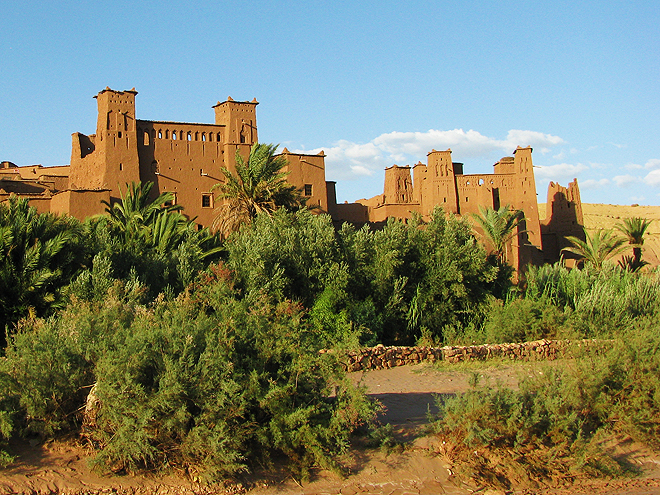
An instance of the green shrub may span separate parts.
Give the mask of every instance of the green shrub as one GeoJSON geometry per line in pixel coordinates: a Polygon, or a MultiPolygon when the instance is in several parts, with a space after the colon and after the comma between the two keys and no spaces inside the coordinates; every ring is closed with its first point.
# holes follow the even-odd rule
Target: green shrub
{"type": "Polygon", "coordinates": [[[141,304],[146,289],[137,282],[115,282],[104,299],[76,300],[59,316],[26,324],[14,337],[0,368],[0,433],[35,432],[47,437],[62,429],[79,429],[87,396],[92,386],[97,401],[86,417],[84,433],[98,451],[96,462],[101,466],[127,470],[181,466],[201,478],[212,479],[233,474],[253,466],[256,461],[267,462],[272,455],[285,455],[295,473],[304,477],[312,466],[337,467],[337,456],[346,449],[351,431],[371,417],[373,408],[361,392],[351,385],[337,360],[340,353],[318,352],[326,342],[322,329],[312,326],[299,304],[287,301],[273,303],[270,297],[254,291],[239,300],[232,285],[230,272],[222,266],[213,266],[186,292],[174,299],[161,297],[147,307],[141,304]]]}
{"type": "Polygon", "coordinates": [[[445,215],[439,208],[426,225],[418,218],[406,223],[392,219],[380,231],[372,231],[367,227],[358,230],[346,224],[336,233],[329,216],[312,214],[307,211],[292,213],[278,211],[273,216],[259,215],[251,228],[244,228],[227,242],[228,264],[236,274],[237,288],[245,294],[255,291],[263,291],[277,300],[289,299],[300,302],[320,326],[326,329],[331,343],[338,340],[330,335],[334,331],[358,340],[362,343],[414,343],[423,328],[435,338],[442,338],[442,329],[449,324],[460,325],[473,319],[494,292],[501,291],[511,273],[489,259],[480,244],[475,241],[471,227],[466,221],[445,215]],[[334,317],[339,327],[333,330],[329,324],[334,317]]]}
{"type": "Polygon", "coordinates": [[[564,338],[569,337],[568,330],[566,326],[567,316],[563,311],[546,299],[526,299],[515,299],[505,304],[495,300],[491,305],[488,318],[484,326],[483,337],[483,343],[496,343],[523,342],[547,338],[547,339],[564,338]]]}
{"type": "Polygon", "coordinates": [[[519,390],[483,387],[474,389],[440,404],[441,412],[434,428],[444,441],[447,449],[468,474],[490,484],[510,488],[516,479],[521,480],[546,482],[555,477],[573,478],[584,476],[621,474],[626,468],[604,446],[603,440],[612,435],[627,434],[658,449],[660,429],[660,337],[657,321],[647,318],[639,320],[621,335],[604,354],[597,354],[592,351],[557,366],[548,365],[537,369],[533,376],[522,377],[519,390]]]}

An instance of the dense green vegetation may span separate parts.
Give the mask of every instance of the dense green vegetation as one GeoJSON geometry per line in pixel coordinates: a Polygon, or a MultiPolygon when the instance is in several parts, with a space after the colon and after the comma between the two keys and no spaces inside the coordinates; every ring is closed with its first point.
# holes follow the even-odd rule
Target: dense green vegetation
{"type": "MultiPolygon", "coordinates": [[[[0,445],[13,435],[48,437],[67,431],[79,432],[97,451],[96,461],[102,469],[126,470],[183,466],[191,475],[212,479],[233,474],[283,456],[294,472],[304,476],[313,465],[338,468],[337,461],[357,427],[370,421],[375,408],[348,382],[340,364],[342,349],[378,344],[444,344],[520,341],[542,338],[602,338],[614,341],[612,352],[524,384],[520,391],[477,390],[446,404],[444,416],[436,429],[460,446],[505,446],[514,450],[542,444],[560,457],[584,455],[604,431],[626,431],[646,441],[657,427],[656,388],[646,375],[656,372],[657,327],[660,292],[660,274],[642,270],[641,252],[634,251],[631,263],[614,266],[599,259],[588,260],[583,270],[568,270],[560,264],[529,269],[514,287],[504,247],[522,215],[517,211],[481,212],[497,234],[491,254],[477,240],[471,222],[435,210],[428,222],[390,220],[380,231],[344,225],[337,231],[329,217],[298,208],[266,208],[224,240],[205,229],[198,230],[166,196],[151,197],[151,184],[132,184],[118,203],[107,205],[107,215],[85,221],[40,214],[16,197],[0,207],[0,319],[6,340],[0,360],[0,445]],[[635,408],[644,405],[646,417],[635,416],[635,408]]],[[[255,167],[270,164],[272,149],[262,157],[250,157],[255,167]]],[[[643,232],[628,246],[637,249],[643,241],[643,232]]],[[[3,463],[12,457],[0,448],[3,463]]]]}

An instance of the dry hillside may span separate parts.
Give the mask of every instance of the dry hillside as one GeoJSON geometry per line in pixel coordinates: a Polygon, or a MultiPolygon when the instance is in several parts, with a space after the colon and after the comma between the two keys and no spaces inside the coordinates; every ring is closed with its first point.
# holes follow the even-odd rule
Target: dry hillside
{"type": "MultiPolygon", "coordinates": [[[[619,223],[622,219],[632,217],[640,217],[652,220],[653,221],[646,233],[643,254],[643,259],[647,261],[654,266],[660,265],[660,206],[630,206],[599,204],[583,204],[583,210],[585,226],[589,231],[593,231],[597,229],[613,229],[616,223],[619,223]]],[[[541,219],[545,218],[546,212],[546,203],[538,204],[539,210],[539,216],[541,219]]],[[[632,254],[632,252],[625,254],[632,254]]]]}

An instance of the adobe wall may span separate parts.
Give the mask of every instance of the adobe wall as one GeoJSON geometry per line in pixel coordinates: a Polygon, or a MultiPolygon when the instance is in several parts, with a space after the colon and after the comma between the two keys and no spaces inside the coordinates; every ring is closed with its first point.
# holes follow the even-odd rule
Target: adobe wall
{"type": "Polygon", "coordinates": [[[311,207],[317,207],[320,212],[329,212],[328,195],[327,187],[325,179],[325,165],[324,160],[325,154],[322,150],[318,155],[294,154],[289,152],[285,147],[281,155],[287,160],[288,164],[282,171],[288,172],[287,181],[299,187],[303,196],[307,199],[307,205],[311,207]]]}
{"type": "MultiPolygon", "coordinates": [[[[96,190],[92,191],[80,190],[67,190],[54,195],[50,199],[50,212],[57,214],[68,214],[79,219],[84,219],[95,215],[104,214],[106,206],[101,201],[110,202],[110,190],[96,190]]],[[[30,205],[34,204],[31,200],[30,205]]]]}
{"type": "MultiPolygon", "coordinates": [[[[251,144],[235,145],[223,142],[226,128],[222,125],[204,124],[195,124],[138,120],[138,141],[139,173],[141,182],[154,182],[152,196],[167,192],[174,193],[175,203],[184,206],[184,214],[190,218],[197,217],[196,222],[208,226],[213,222],[214,203],[212,189],[214,185],[225,180],[221,170],[224,166],[235,171],[235,155],[237,148],[241,148],[241,154],[247,156],[251,144]]],[[[125,189],[123,183],[120,188],[125,189]]]]}
{"type": "MultiPolygon", "coordinates": [[[[39,213],[46,213],[50,212],[50,197],[46,196],[36,195],[20,195],[20,197],[28,197],[30,206],[34,206],[39,213]]],[[[12,193],[6,192],[0,182],[0,203],[8,201],[12,193]]]]}
{"type": "Polygon", "coordinates": [[[375,207],[368,207],[369,222],[378,223],[382,223],[386,222],[388,218],[394,218],[404,220],[412,218],[414,213],[420,213],[421,209],[418,204],[411,203],[409,204],[385,204],[375,207]]]}
{"type": "Polygon", "coordinates": [[[333,221],[336,225],[340,226],[342,223],[347,222],[360,226],[370,221],[369,207],[359,203],[338,203],[331,207],[333,212],[332,215],[333,221]]]}

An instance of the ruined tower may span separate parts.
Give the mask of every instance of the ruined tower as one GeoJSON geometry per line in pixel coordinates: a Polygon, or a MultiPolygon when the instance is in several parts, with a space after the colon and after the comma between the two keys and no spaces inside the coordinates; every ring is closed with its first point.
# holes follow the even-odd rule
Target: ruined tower
{"type": "Polygon", "coordinates": [[[411,203],[414,201],[413,186],[410,168],[409,166],[402,167],[395,165],[385,169],[384,196],[383,201],[386,203],[400,204],[411,203]]]}

